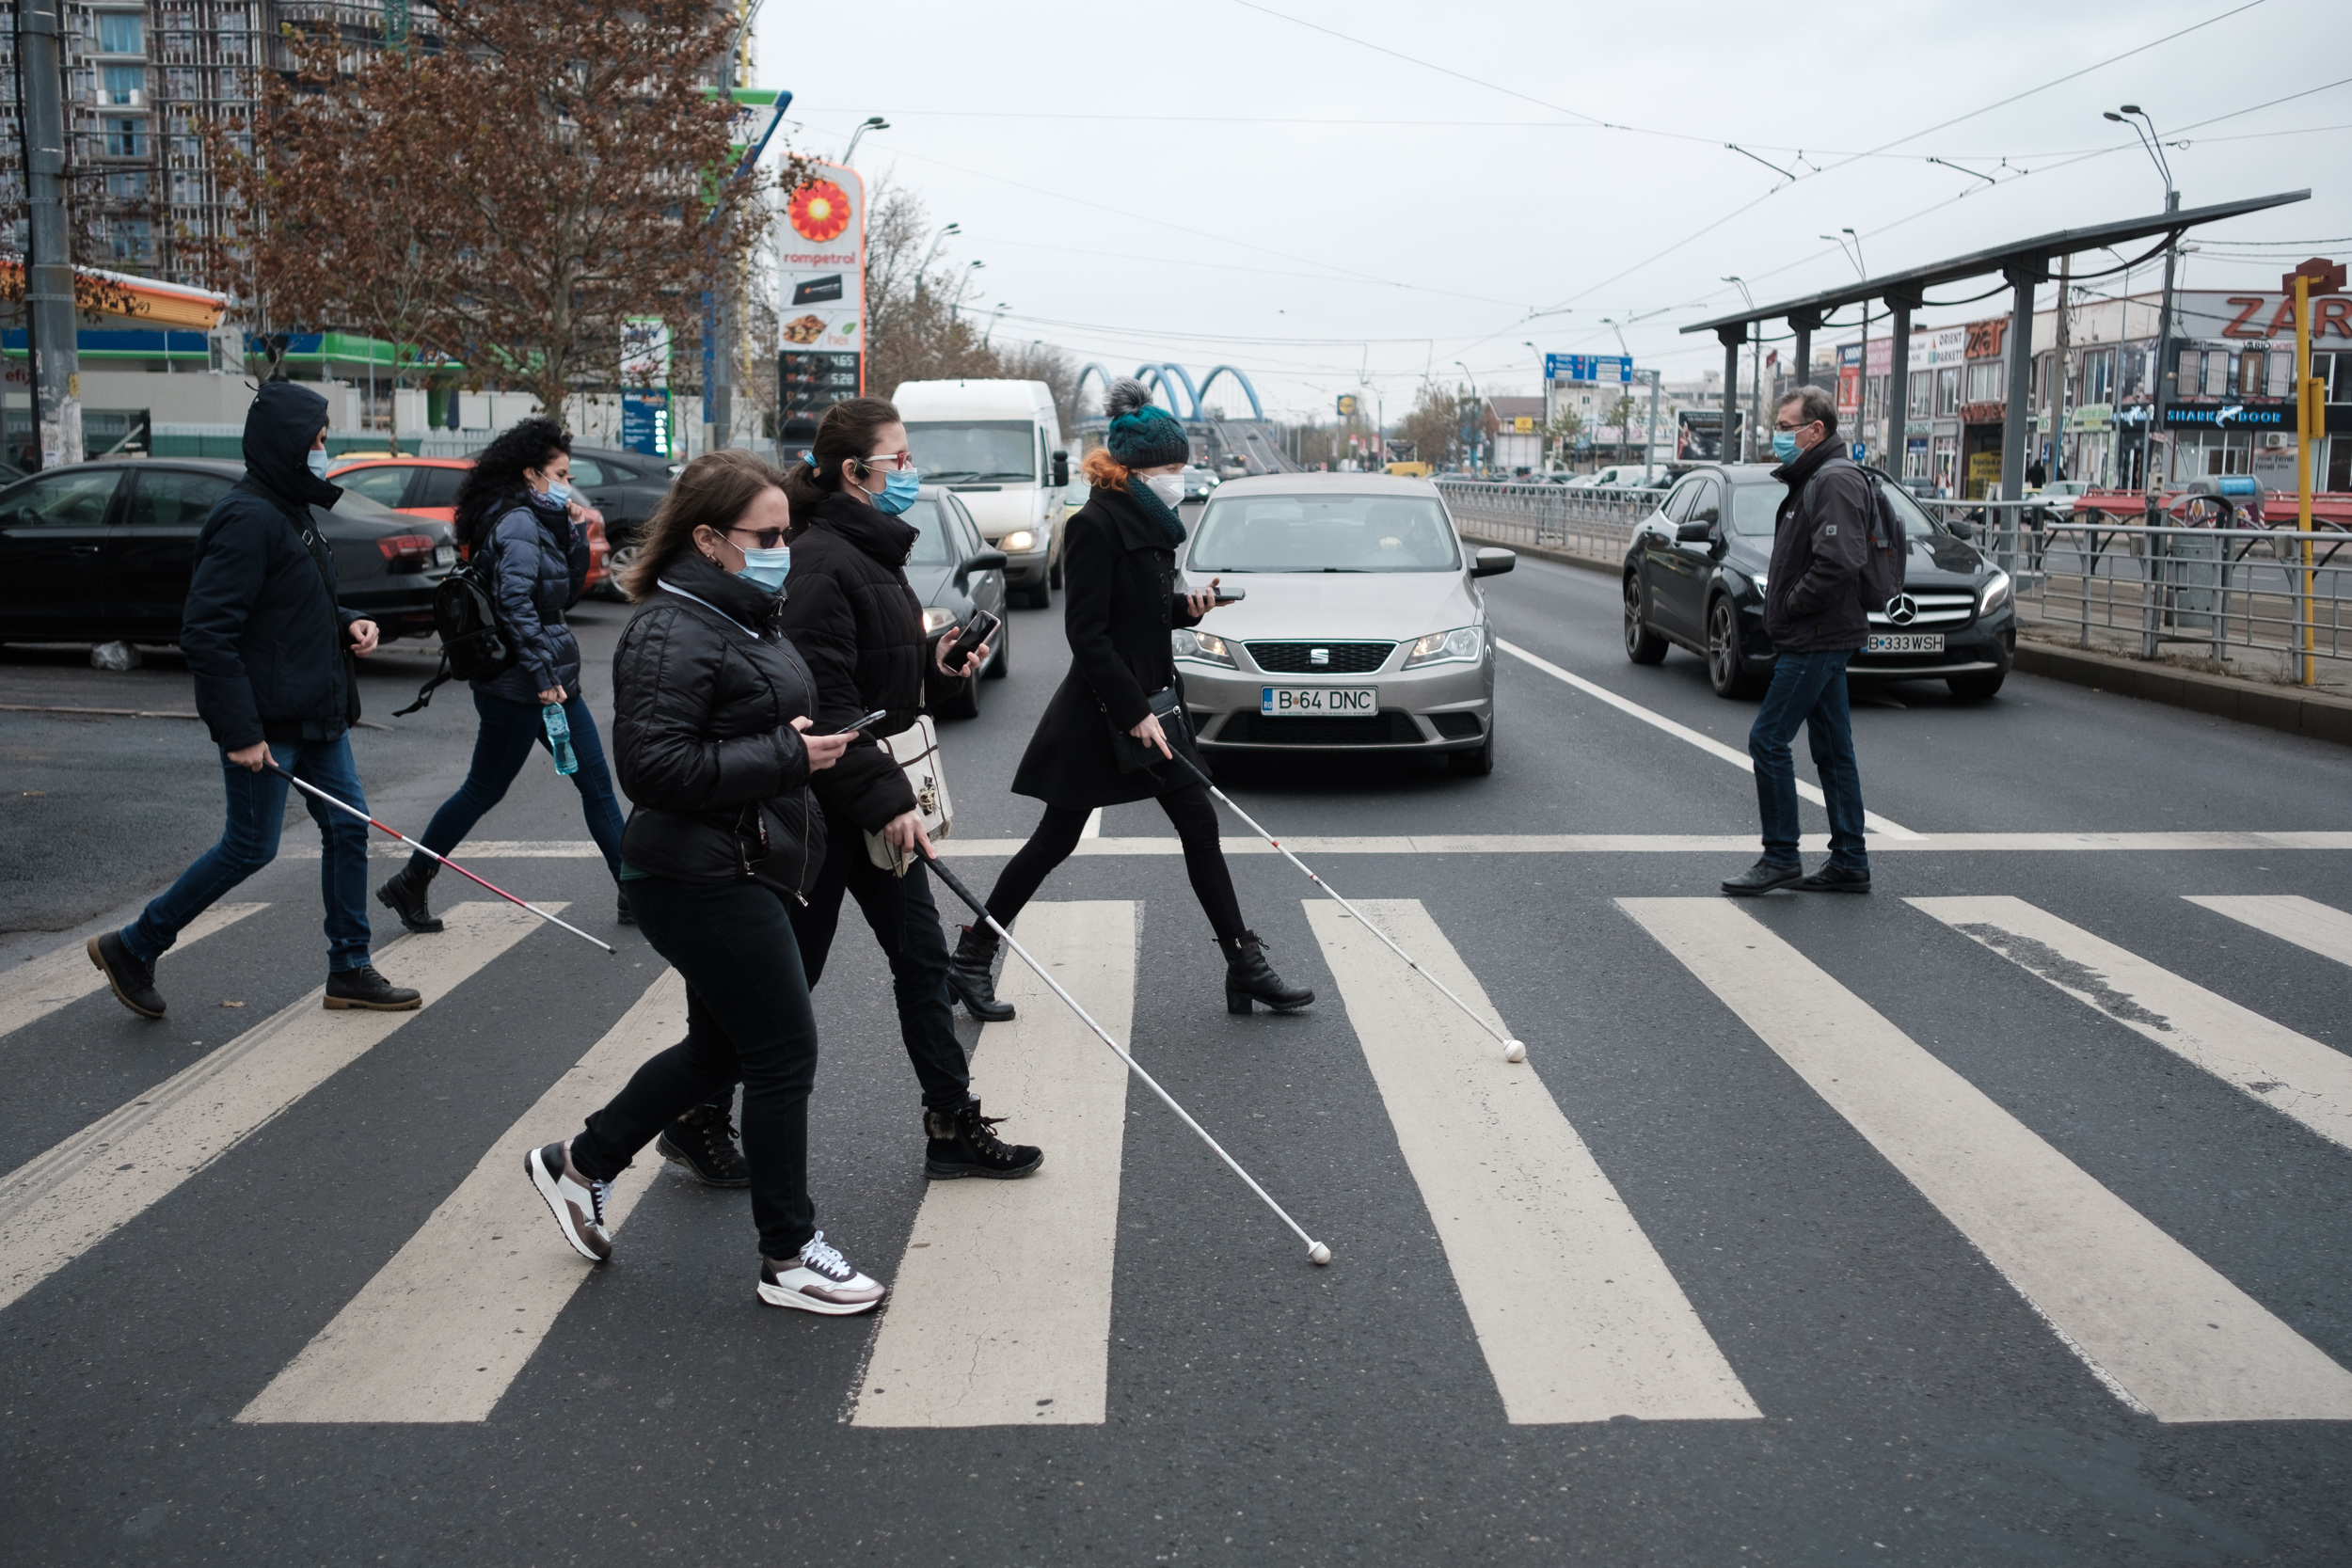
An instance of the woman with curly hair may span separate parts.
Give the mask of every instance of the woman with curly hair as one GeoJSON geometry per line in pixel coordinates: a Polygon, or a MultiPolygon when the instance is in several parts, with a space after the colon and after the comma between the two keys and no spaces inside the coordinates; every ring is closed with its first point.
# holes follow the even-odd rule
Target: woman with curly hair
{"type": "MultiPolygon", "coordinates": [[[[454,509],[456,533],[473,556],[490,552],[501,624],[519,655],[514,666],[489,680],[471,682],[480,722],[468,778],[433,816],[420,841],[439,854],[449,854],[503,797],[536,746],[551,749],[544,710],[560,705],[578,766],[572,777],[592,836],[617,879],[624,826],[596,721],[580,689],[581,654],[564,615],[580,598],[592,558],[570,481],[570,436],[552,419],[534,415],[503,432],[481,453],[460,487],[454,509]]],[[[413,932],[439,932],[444,927],[428,908],[427,892],[439,863],[418,852],[375,895],[413,932]]],[[[617,906],[622,924],[632,924],[625,892],[617,906]]]]}

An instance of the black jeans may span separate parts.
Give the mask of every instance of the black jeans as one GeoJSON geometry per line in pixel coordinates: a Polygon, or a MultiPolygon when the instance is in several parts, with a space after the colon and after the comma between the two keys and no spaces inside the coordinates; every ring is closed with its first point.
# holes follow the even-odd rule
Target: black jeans
{"type": "Polygon", "coordinates": [[[644,877],[626,883],[641,931],[654,949],[678,970],[688,988],[688,1037],[647,1061],[610,1103],[590,1117],[571,1150],[573,1164],[593,1180],[612,1180],[675,1117],[743,1082],[742,1144],[750,1169],[753,1213],[766,1259],[791,1260],[816,1230],[807,1178],[807,1105],[818,1060],[817,1032],[793,934],[782,896],[755,883],[709,884],[644,877]]]}
{"type": "Polygon", "coordinates": [[[787,906],[803,971],[811,989],[821,979],[846,895],[854,897],[888,960],[903,1042],[920,1085],[923,1103],[929,1109],[954,1110],[970,1100],[968,1066],[956,1034],[947,977],[950,959],[926,867],[919,859],[902,878],[873,864],[860,829],[845,824],[832,827],[818,880],[806,894],[806,906],[787,906]]]}
{"type": "MultiPolygon", "coordinates": [[[[1205,786],[1196,782],[1156,798],[1180,836],[1188,877],[1200,903],[1220,941],[1234,942],[1248,933],[1221,850],[1216,809],[1205,786]]],[[[1036,831],[1002,871],[986,902],[990,915],[1008,929],[1051,872],[1075,849],[1090,812],[1049,805],[1036,831]]]]}

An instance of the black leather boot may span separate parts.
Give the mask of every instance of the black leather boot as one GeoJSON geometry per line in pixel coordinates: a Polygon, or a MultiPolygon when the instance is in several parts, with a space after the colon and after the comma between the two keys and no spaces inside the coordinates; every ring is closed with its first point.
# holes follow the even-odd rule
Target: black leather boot
{"type": "Polygon", "coordinates": [[[657,1151],[666,1160],[681,1164],[707,1186],[739,1190],[750,1186],[750,1167],[738,1144],[738,1134],[731,1118],[731,1108],[706,1104],[690,1110],[664,1129],[656,1141],[657,1151]]]}
{"type": "Polygon", "coordinates": [[[1265,962],[1263,943],[1254,932],[1246,932],[1237,940],[1219,939],[1227,958],[1226,996],[1229,1014],[1248,1015],[1255,1001],[1283,1014],[1305,1007],[1315,1000],[1312,989],[1289,985],[1265,962]]]}
{"type": "Polygon", "coordinates": [[[1007,1145],[992,1131],[1003,1118],[983,1117],[978,1100],[972,1099],[961,1109],[950,1111],[925,1109],[924,1121],[928,1141],[926,1173],[930,1180],[947,1180],[967,1177],[1015,1179],[1030,1176],[1042,1163],[1042,1151],[1033,1146],[1007,1145]]]}
{"type": "Polygon", "coordinates": [[[375,895],[378,901],[395,913],[408,932],[439,933],[444,929],[443,921],[430,913],[427,901],[427,888],[439,868],[437,863],[426,862],[421,870],[414,859],[379,888],[375,895]]]}
{"type": "Polygon", "coordinates": [[[1016,1009],[995,996],[992,970],[999,943],[994,932],[983,927],[964,927],[952,955],[949,974],[950,990],[974,1019],[989,1022],[1011,1021],[1016,1009]]]}

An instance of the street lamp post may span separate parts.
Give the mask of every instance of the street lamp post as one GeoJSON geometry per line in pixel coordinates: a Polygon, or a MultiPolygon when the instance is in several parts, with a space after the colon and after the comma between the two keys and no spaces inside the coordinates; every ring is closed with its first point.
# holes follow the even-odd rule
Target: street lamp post
{"type": "MultiPolygon", "coordinates": [[[[2143,441],[2144,480],[2151,492],[2160,491],[2167,476],[2157,473],[2157,451],[2169,452],[2169,439],[2163,427],[2169,399],[2168,390],[2177,372],[2167,365],[2171,356],[2169,341],[2173,313],[2178,232],[2168,237],[2154,370],[2152,375],[2152,406],[2149,431],[2143,441]]],[[[2151,118],[2139,105],[2126,103],[2120,111],[2105,111],[2104,119],[2130,126],[2154,163],[2166,187],[2166,213],[2172,214],[2179,210],[2179,196],[2151,118]],[[2133,118],[2148,122],[2145,134],[2133,118]]]]}
{"type": "MultiPolygon", "coordinates": [[[[1752,383],[1750,428],[1743,432],[1741,453],[1743,459],[1752,460],[1761,414],[1760,377],[1762,356],[1761,320],[1756,323],[1756,339],[1750,349],[1752,383]]],[[[1746,283],[1738,275],[1727,275],[1721,280],[1732,283],[1739,288],[1748,308],[1753,310],[1753,297],[1746,283]]]]}
{"type": "Polygon", "coordinates": [[[853,166],[853,160],[858,142],[866,132],[886,130],[890,128],[889,121],[879,116],[870,117],[854,129],[842,160],[845,166],[853,166]]]}
{"type": "Polygon", "coordinates": [[[1463,370],[1471,388],[1473,403],[1472,413],[1476,422],[1476,439],[1470,443],[1470,458],[1474,468],[1483,468],[1484,431],[1485,409],[1482,396],[1479,392],[1474,375],[1464,362],[1457,359],[1454,363],[1463,370]]]}

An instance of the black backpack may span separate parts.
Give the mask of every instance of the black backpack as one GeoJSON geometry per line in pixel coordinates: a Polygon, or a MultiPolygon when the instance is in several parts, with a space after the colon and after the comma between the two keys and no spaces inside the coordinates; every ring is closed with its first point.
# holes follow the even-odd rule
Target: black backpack
{"type": "Polygon", "coordinates": [[[434,607],[436,631],[441,641],[439,668],[419,691],[416,701],[392,716],[405,716],[428,705],[435,689],[453,678],[471,682],[487,681],[516,666],[520,655],[514,640],[503,626],[499,613],[495,587],[496,547],[486,546],[471,553],[436,590],[434,607]]]}
{"type": "Polygon", "coordinates": [[[1866,472],[1866,477],[1871,487],[1873,502],[1866,559],[1862,568],[1859,592],[1866,611],[1883,610],[1903,591],[1909,543],[1902,519],[1895,513],[1887,495],[1887,482],[1866,472]]]}

